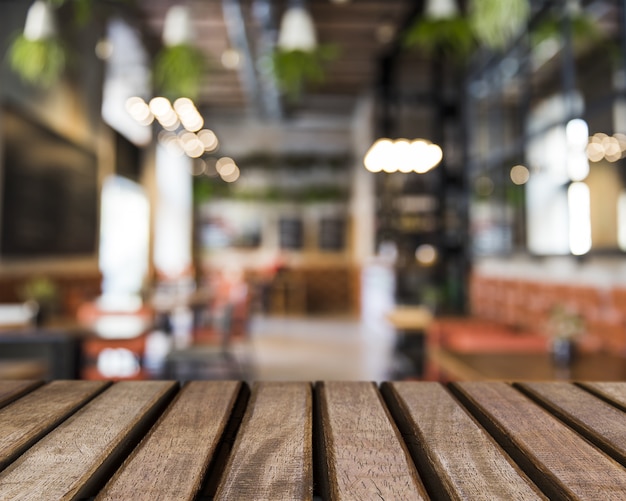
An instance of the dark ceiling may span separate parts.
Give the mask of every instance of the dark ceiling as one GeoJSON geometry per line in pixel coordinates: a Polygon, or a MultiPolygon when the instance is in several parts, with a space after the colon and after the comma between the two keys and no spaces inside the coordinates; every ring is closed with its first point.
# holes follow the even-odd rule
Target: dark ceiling
{"type": "Polygon", "coordinates": [[[138,6],[144,17],[145,28],[154,40],[158,40],[162,34],[165,15],[169,7],[176,4],[189,6],[192,13],[195,44],[205,53],[209,64],[197,104],[205,113],[224,114],[253,114],[260,117],[277,118],[298,114],[346,115],[352,112],[357,99],[365,93],[374,90],[380,77],[381,58],[393,50],[395,36],[421,3],[409,0],[354,0],[346,2],[334,2],[330,0],[310,0],[305,3],[313,17],[319,44],[336,46],[338,56],[328,64],[324,82],[308,88],[304,95],[295,103],[287,101],[277,88],[276,82],[261,71],[264,57],[275,43],[281,17],[290,2],[271,0],[190,0],[184,2],[175,2],[171,0],[138,0],[138,6]],[[237,48],[244,56],[239,69],[226,69],[221,62],[222,53],[229,48],[237,48]]]}

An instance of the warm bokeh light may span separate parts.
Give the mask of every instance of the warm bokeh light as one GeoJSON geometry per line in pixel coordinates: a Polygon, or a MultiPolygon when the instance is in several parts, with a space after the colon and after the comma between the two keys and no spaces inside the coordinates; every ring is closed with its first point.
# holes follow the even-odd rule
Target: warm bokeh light
{"type": "Polygon", "coordinates": [[[237,49],[231,48],[227,48],[222,52],[221,57],[221,62],[225,69],[235,70],[241,66],[242,58],[241,53],[237,49]]]}
{"type": "Polygon", "coordinates": [[[411,140],[403,138],[392,140],[388,138],[381,138],[374,142],[365,155],[363,162],[366,169],[374,173],[383,171],[389,173],[397,172],[406,173],[412,172],[425,173],[438,165],[443,158],[443,152],[439,146],[424,139],[417,139],[411,140]]]}
{"type": "Polygon", "coordinates": [[[203,129],[199,131],[198,130],[197,135],[199,139],[203,144],[206,152],[210,152],[214,151],[218,148],[219,144],[217,137],[213,131],[207,129],[203,129]]]}
{"type": "Polygon", "coordinates": [[[616,162],[625,156],[626,150],[626,135],[622,133],[616,133],[611,136],[601,132],[597,132],[592,136],[588,138],[588,143],[586,149],[587,158],[593,162],[598,162],[605,160],[612,162],[616,162]]]}
{"type": "Polygon", "coordinates": [[[185,129],[191,132],[195,132],[201,129],[204,124],[204,120],[198,111],[195,105],[191,99],[182,97],[176,100],[173,106],[178,118],[185,129]]]}
{"type": "Polygon", "coordinates": [[[192,100],[185,97],[177,98],[173,104],[166,98],[160,96],[152,98],[148,104],[141,97],[131,97],[126,102],[126,109],[133,119],[143,125],[149,125],[156,119],[164,130],[158,134],[158,141],[169,149],[171,153],[180,154],[186,154],[192,158],[199,158],[205,153],[215,151],[219,145],[218,139],[213,131],[201,128],[204,126],[204,120],[192,100]],[[180,130],[179,135],[174,133],[180,130]]]}
{"type": "Polygon", "coordinates": [[[125,106],[127,111],[133,119],[142,125],[146,126],[151,124],[154,120],[154,116],[150,109],[149,105],[140,97],[132,97],[126,100],[125,106]]]}
{"type": "Polygon", "coordinates": [[[164,117],[174,111],[170,102],[167,98],[158,96],[160,97],[155,97],[150,100],[149,105],[150,109],[157,119],[164,117]]]}
{"type": "Polygon", "coordinates": [[[240,176],[240,170],[237,166],[236,164],[232,164],[233,168],[233,169],[228,171],[227,173],[223,172],[220,173],[222,179],[226,182],[227,182],[231,183],[236,181],[240,176]]]}
{"type": "Polygon", "coordinates": [[[517,185],[522,185],[528,182],[530,175],[530,171],[526,166],[522,165],[517,165],[512,167],[510,173],[510,177],[513,183],[517,185]]]}
{"type": "Polygon", "coordinates": [[[431,266],[435,264],[438,258],[438,253],[437,249],[433,246],[429,244],[423,244],[418,246],[415,253],[416,260],[420,265],[425,266],[431,266]]]}

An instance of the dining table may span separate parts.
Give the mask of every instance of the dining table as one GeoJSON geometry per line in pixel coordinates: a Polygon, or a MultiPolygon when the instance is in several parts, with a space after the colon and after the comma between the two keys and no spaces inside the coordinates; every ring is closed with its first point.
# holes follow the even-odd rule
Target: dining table
{"type": "Polygon", "coordinates": [[[323,381],[151,380],[139,381],[29,380],[0,380],[0,500],[419,500],[512,500],[541,499],[626,500],[626,382],[576,381],[323,381]]]}

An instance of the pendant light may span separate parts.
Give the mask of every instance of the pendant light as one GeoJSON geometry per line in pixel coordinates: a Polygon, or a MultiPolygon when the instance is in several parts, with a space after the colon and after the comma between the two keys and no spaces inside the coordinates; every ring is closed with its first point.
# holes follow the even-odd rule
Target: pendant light
{"type": "Polygon", "coordinates": [[[57,34],[54,16],[52,11],[52,7],[49,3],[42,0],[36,0],[28,10],[24,30],[24,37],[29,40],[35,41],[53,38],[57,34]]]}
{"type": "Polygon", "coordinates": [[[169,8],[165,17],[162,37],[164,45],[171,47],[171,46],[184,45],[191,43],[193,36],[193,28],[189,8],[181,5],[176,5],[169,8]]]}
{"type": "Polygon", "coordinates": [[[424,12],[424,16],[431,19],[446,19],[453,18],[459,15],[459,10],[455,0],[428,0],[424,12]]]}
{"type": "Polygon", "coordinates": [[[317,46],[317,38],[313,21],[311,16],[307,9],[299,2],[287,8],[281,20],[279,35],[277,43],[278,48],[285,51],[291,51],[298,50],[306,52],[311,52],[315,50],[317,46]]]}

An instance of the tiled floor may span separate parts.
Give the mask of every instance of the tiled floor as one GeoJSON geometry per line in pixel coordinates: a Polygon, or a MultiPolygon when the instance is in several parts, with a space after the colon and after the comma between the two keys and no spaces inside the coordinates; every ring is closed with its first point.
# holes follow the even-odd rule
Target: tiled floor
{"type": "Polygon", "coordinates": [[[393,369],[394,360],[393,353],[395,338],[393,329],[384,321],[366,323],[357,318],[343,317],[278,317],[256,316],[251,319],[250,330],[250,344],[238,355],[248,357],[251,379],[268,381],[277,380],[357,380],[380,381],[387,379],[393,369]]]}

